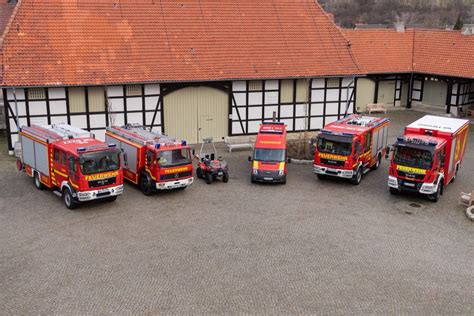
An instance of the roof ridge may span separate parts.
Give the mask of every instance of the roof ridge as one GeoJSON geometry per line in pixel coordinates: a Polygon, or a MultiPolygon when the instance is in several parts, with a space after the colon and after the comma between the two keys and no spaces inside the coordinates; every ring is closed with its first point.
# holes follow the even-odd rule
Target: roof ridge
{"type": "Polygon", "coordinates": [[[341,29],[329,15],[322,7],[318,0],[313,0],[315,3],[323,13],[325,17],[329,20],[346,41],[346,46],[347,48],[352,61],[359,71],[366,73],[366,70],[361,67],[358,63],[354,55],[353,54],[351,46],[352,46],[350,39],[344,33],[341,29]]]}
{"type": "Polygon", "coordinates": [[[0,75],[0,81],[3,86],[4,70],[4,55],[3,46],[7,33],[9,33],[11,25],[12,24],[23,1],[24,0],[18,0],[18,1],[10,17],[8,22],[5,27],[4,31],[0,38],[0,52],[1,56],[0,75]]]}

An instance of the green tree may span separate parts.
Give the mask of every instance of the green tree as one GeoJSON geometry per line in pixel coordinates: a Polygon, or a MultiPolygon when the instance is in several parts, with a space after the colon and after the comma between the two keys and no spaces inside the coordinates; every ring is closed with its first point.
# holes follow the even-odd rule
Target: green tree
{"type": "Polygon", "coordinates": [[[461,17],[459,14],[453,29],[456,30],[460,30],[462,29],[464,25],[461,19],[461,17]]]}

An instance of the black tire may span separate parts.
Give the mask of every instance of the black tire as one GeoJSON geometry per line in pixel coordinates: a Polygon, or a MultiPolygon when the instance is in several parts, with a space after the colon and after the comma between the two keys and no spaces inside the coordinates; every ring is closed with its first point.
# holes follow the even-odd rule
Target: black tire
{"type": "Polygon", "coordinates": [[[113,196],[106,198],[107,203],[108,202],[112,202],[116,201],[117,197],[118,196],[113,196]]]}
{"type": "Polygon", "coordinates": [[[225,172],[222,179],[223,182],[226,183],[229,181],[229,174],[226,172],[225,172]]]}
{"type": "Polygon", "coordinates": [[[317,178],[320,180],[325,180],[326,178],[326,176],[322,174],[317,174],[317,178]]]}
{"type": "Polygon", "coordinates": [[[201,167],[197,167],[196,172],[196,174],[197,178],[201,178],[202,180],[203,176],[203,171],[201,167]]]}
{"type": "Polygon", "coordinates": [[[46,187],[41,183],[40,178],[40,176],[38,172],[35,172],[34,175],[33,179],[35,187],[39,190],[42,190],[46,187]]]}
{"type": "Polygon", "coordinates": [[[361,183],[362,177],[362,169],[361,167],[359,168],[358,169],[356,173],[351,180],[350,180],[353,185],[359,185],[361,183]]]}
{"type": "Polygon", "coordinates": [[[153,194],[152,182],[149,176],[145,174],[142,174],[140,178],[140,188],[142,192],[145,196],[149,196],[153,194]]]}
{"type": "Polygon", "coordinates": [[[79,203],[75,200],[71,192],[68,188],[64,188],[62,193],[63,199],[65,205],[68,209],[72,210],[77,208],[79,203]]]}
{"type": "Polygon", "coordinates": [[[213,177],[211,173],[206,173],[205,176],[205,180],[207,184],[211,184],[213,181],[213,177]]]}
{"type": "Polygon", "coordinates": [[[399,194],[399,190],[398,190],[394,188],[389,188],[389,190],[392,195],[396,195],[399,194]]]}
{"type": "Polygon", "coordinates": [[[286,175],[285,175],[282,180],[281,184],[284,185],[286,185],[287,181],[286,175]]]}
{"type": "Polygon", "coordinates": [[[377,157],[377,161],[376,162],[371,168],[372,170],[376,170],[380,167],[381,161],[382,158],[380,152],[377,157]]]}
{"type": "Polygon", "coordinates": [[[437,202],[438,202],[440,197],[442,193],[442,188],[443,186],[441,182],[438,186],[438,188],[437,192],[429,196],[428,197],[429,200],[436,203],[437,202]]]}
{"type": "Polygon", "coordinates": [[[256,181],[252,175],[251,177],[251,182],[252,184],[256,183],[256,181]]]}

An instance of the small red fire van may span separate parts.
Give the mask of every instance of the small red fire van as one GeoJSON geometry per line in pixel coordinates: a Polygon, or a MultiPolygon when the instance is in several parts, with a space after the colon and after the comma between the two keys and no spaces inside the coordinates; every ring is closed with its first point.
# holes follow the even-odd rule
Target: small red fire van
{"type": "Polygon", "coordinates": [[[256,140],[253,157],[248,157],[252,164],[251,182],[272,182],[286,184],[287,172],[287,154],[286,131],[286,127],[284,123],[276,122],[265,122],[261,124],[256,140]]]}

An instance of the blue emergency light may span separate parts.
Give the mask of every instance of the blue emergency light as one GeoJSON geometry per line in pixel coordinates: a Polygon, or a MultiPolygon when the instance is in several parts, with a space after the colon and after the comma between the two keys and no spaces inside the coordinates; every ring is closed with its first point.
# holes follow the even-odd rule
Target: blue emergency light
{"type": "Polygon", "coordinates": [[[155,144],[155,147],[158,151],[160,149],[161,145],[162,144],[157,143],[159,144],[155,144]]]}
{"type": "Polygon", "coordinates": [[[81,148],[77,148],[77,152],[80,153],[80,152],[84,152],[88,149],[84,147],[79,147],[81,148]]]}
{"type": "Polygon", "coordinates": [[[108,146],[110,148],[116,148],[117,146],[117,145],[113,143],[109,143],[108,146]]]}
{"type": "Polygon", "coordinates": [[[181,144],[184,146],[188,145],[187,144],[186,140],[182,140],[181,144]]]}

